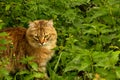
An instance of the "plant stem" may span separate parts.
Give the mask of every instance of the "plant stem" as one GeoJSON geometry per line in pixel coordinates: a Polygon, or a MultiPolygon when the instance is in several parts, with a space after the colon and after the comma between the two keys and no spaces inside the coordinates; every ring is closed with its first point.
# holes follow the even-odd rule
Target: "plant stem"
{"type": "Polygon", "coordinates": [[[62,51],[59,51],[60,55],[59,56],[59,57],[56,64],[54,68],[55,73],[56,71],[58,66],[62,55],[62,53],[60,53],[62,51]]]}

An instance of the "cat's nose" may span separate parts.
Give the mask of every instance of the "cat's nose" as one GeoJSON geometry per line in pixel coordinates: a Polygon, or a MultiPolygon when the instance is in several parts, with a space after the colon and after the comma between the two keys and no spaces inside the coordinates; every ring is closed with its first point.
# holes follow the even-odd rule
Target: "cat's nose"
{"type": "Polygon", "coordinates": [[[40,44],[43,45],[44,45],[44,41],[43,43],[40,44]]]}
{"type": "Polygon", "coordinates": [[[44,43],[44,39],[41,39],[40,42],[41,45],[45,44],[44,43]]]}

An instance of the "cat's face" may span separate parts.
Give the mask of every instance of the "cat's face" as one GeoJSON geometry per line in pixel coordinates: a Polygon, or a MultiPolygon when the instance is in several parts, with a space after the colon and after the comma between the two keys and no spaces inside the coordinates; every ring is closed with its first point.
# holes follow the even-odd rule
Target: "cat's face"
{"type": "Polygon", "coordinates": [[[56,43],[57,35],[56,31],[53,26],[53,21],[51,20],[37,20],[29,23],[29,27],[26,33],[26,36],[28,41],[31,46],[35,47],[46,46],[50,44],[52,44],[53,41],[55,41],[56,43]]]}

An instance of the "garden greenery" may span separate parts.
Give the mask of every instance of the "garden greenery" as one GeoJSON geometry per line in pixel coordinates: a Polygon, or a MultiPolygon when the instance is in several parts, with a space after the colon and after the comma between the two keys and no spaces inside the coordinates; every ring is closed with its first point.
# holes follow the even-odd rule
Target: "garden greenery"
{"type": "MultiPolygon", "coordinates": [[[[51,80],[119,80],[120,78],[120,0],[0,0],[0,29],[6,27],[14,27],[21,26],[28,27],[28,22],[33,20],[40,19],[53,19],[54,23],[54,25],[58,33],[58,39],[56,51],[56,54],[48,64],[47,69],[51,80]]],[[[32,71],[23,71],[19,72],[14,75],[10,75],[5,69],[1,67],[2,64],[0,63],[0,79],[9,80],[17,80],[18,78],[21,80],[33,80],[34,77],[40,77],[43,75],[30,70],[32,71]]],[[[36,63],[31,64],[31,65],[33,69],[37,68],[35,64],[36,63]]],[[[0,50],[5,48],[4,46],[0,46],[0,50]]],[[[4,36],[6,34],[0,33],[0,36],[4,36]]],[[[0,43],[2,43],[1,41],[0,39],[0,43]]],[[[3,42],[6,43],[6,41],[3,42]]]]}

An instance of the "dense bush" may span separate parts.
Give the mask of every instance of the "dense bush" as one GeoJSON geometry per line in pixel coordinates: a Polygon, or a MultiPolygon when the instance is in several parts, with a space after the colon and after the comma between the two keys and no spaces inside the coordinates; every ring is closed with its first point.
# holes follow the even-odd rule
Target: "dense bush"
{"type": "MultiPolygon", "coordinates": [[[[3,27],[12,27],[21,26],[28,27],[28,22],[32,20],[41,19],[53,19],[54,21],[54,25],[58,33],[58,44],[57,42],[58,47],[56,49],[56,53],[52,60],[49,62],[47,67],[49,76],[50,75],[50,80],[92,80],[90,79],[97,80],[115,80],[120,79],[120,56],[119,58],[120,52],[120,1],[118,0],[0,0],[0,28],[3,27]]],[[[21,80],[32,75],[30,74],[34,72],[20,72],[22,73],[19,73],[21,80]],[[27,73],[31,75],[26,76],[22,75],[27,73]]],[[[4,74],[5,79],[9,80],[10,79],[16,78],[16,76],[9,76],[7,70],[4,74]]],[[[3,74],[3,69],[0,69],[0,77],[4,77],[1,74],[3,74]]]]}

